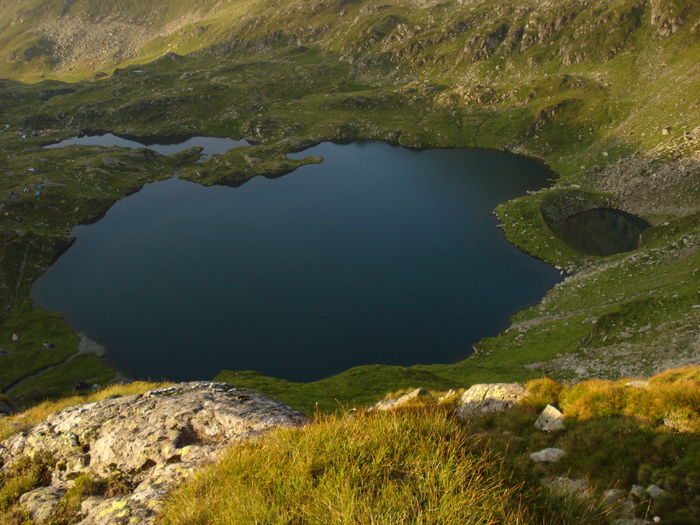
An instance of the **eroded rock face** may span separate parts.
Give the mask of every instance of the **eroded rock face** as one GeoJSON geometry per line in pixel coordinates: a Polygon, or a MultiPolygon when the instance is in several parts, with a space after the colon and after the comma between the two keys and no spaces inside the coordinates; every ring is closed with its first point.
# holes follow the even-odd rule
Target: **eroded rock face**
{"type": "Polygon", "coordinates": [[[482,384],[474,385],[462,395],[457,410],[457,416],[461,419],[466,420],[483,415],[499,412],[507,409],[511,407],[526,395],[527,391],[523,385],[518,383],[496,383],[492,384],[482,384]]]}
{"type": "Polygon", "coordinates": [[[310,422],[304,414],[264,394],[232,387],[223,383],[197,382],[181,384],[148,392],[142,395],[108,398],[98,402],[69,408],[53,414],[27,432],[13,436],[0,445],[0,464],[7,468],[22,457],[43,451],[51,453],[58,462],[51,486],[61,491],[70,486],[70,481],[82,473],[90,473],[103,478],[118,471],[128,475],[135,485],[133,493],[117,498],[92,498],[83,506],[87,516],[80,524],[115,523],[148,523],[159,509],[165,495],[174,483],[185,478],[203,463],[214,460],[226,446],[236,441],[259,435],[270,428],[302,425],[310,422]],[[94,514],[90,509],[100,509],[94,514]]]}

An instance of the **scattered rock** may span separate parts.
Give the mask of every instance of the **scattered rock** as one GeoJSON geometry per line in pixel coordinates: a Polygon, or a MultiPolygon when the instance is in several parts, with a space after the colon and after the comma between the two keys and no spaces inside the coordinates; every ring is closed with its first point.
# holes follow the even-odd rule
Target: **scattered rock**
{"type": "Polygon", "coordinates": [[[612,506],[618,504],[625,496],[625,491],[618,489],[611,489],[604,492],[604,497],[603,502],[608,506],[612,506]]]}
{"type": "Polygon", "coordinates": [[[621,519],[628,519],[635,518],[636,501],[631,497],[629,496],[619,503],[619,508],[618,517],[621,519]]]}
{"type": "Polygon", "coordinates": [[[580,377],[578,378],[585,378],[589,376],[589,373],[587,369],[583,367],[580,367],[575,369],[575,373],[580,377]]]}
{"type": "Polygon", "coordinates": [[[551,405],[547,405],[534,424],[536,428],[547,432],[552,431],[559,430],[564,428],[564,416],[560,411],[551,405]]]}
{"type": "Polygon", "coordinates": [[[456,391],[451,389],[443,395],[438,398],[438,403],[443,403],[449,401],[450,401],[458,395],[456,391]]]}
{"type": "Polygon", "coordinates": [[[667,491],[656,485],[652,484],[646,488],[646,493],[653,498],[657,498],[665,494],[667,494],[667,491]]]}
{"type": "MultiPolygon", "coordinates": [[[[678,432],[693,432],[695,425],[692,424],[687,415],[681,413],[673,412],[663,419],[664,425],[678,432]]],[[[0,411],[2,410],[0,407],[0,411]]]]}
{"type": "Polygon", "coordinates": [[[575,479],[561,476],[548,481],[543,481],[543,485],[547,487],[555,494],[561,496],[574,495],[578,497],[589,497],[589,495],[586,491],[587,487],[587,480],[579,478],[575,479]]]}
{"type": "Polygon", "coordinates": [[[427,389],[418,388],[410,392],[402,395],[398,398],[382,400],[367,410],[367,412],[391,410],[410,403],[419,399],[426,400],[433,399],[433,397],[427,389]]]}
{"type": "Polygon", "coordinates": [[[555,462],[559,460],[565,454],[564,450],[557,448],[547,448],[540,451],[530,454],[530,458],[536,463],[543,462],[555,462]]]}
{"type": "Polygon", "coordinates": [[[632,485],[631,489],[630,490],[630,495],[634,497],[637,500],[642,500],[646,496],[646,492],[644,488],[638,485],[632,485]]]}
{"type": "Polygon", "coordinates": [[[511,407],[527,394],[527,390],[522,384],[516,383],[497,383],[493,384],[482,384],[474,385],[461,396],[460,403],[457,408],[457,416],[459,419],[466,420],[483,415],[503,411],[511,407]]]}
{"type": "Polygon", "coordinates": [[[37,515],[45,513],[58,489],[67,488],[78,475],[87,473],[103,478],[120,471],[136,486],[131,494],[113,498],[93,497],[82,504],[86,516],[80,525],[134,524],[151,523],[171,487],[191,474],[204,463],[213,461],[231,443],[260,435],[269,429],[307,424],[309,420],[304,414],[264,394],[236,388],[223,383],[193,382],[150,391],[142,395],[107,398],[99,402],[71,407],[53,414],[26,432],[14,435],[0,444],[0,464],[7,469],[23,457],[32,456],[41,451],[50,453],[57,462],[50,487],[41,492],[33,491],[24,497],[28,506],[37,515]]]}

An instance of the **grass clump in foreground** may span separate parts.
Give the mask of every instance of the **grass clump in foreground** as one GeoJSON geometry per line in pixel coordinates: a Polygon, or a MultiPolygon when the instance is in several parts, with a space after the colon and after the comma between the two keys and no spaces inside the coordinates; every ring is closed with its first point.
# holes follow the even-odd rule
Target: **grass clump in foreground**
{"type": "Polygon", "coordinates": [[[517,469],[503,456],[492,453],[442,406],[432,406],[386,413],[339,415],[326,417],[306,428],[281,430],[231,448],[220,462],[196,474],[194,478],[173,493],[161,518],[167,524],[291,523],[318,524],[349,523],[521,524],[540,523],[608,523],[606,513],[590,501],[552,499],[531,482],[525,469],[517,469]]]}

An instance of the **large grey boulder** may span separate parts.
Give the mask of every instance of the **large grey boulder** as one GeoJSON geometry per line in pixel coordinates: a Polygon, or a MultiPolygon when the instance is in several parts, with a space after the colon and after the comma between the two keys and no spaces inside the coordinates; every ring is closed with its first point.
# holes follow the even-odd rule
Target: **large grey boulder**
{"type": "Polygon", "coordinates": [[[104,478],[117,471],[127,474],[135,486],[133,493],[117,498],[93,498],[83,505],[88,514],[81,524],[116,523],[148,523],[159,509],[165,495],[175,483],[185,478],[204,463],[215,460],[222,450],[232,443],[259,435],[272,428],[302,425],[310,422],[304,414],[264,394],[236,388],[223,383],[195,382],[150,391],[142,395],[108,398],[95,403],[71,407],[51,415],[28,431],[11,437],[0,445],[0,464],[7,468],[24,456],[31,456],[41,451],[51,453],[58,462],[51,485],[58,490],[65,490],[79,474],[88,473],[104,478]]]}
{"type": "Polygon", "coordinates": [[[470,388],[461,396],[459,404],[457,408],[457,417],[463,420],[467,420],[487,414],[503,411],[511,407],[527,394],[527,390],[522,384],[516,383],[495,383],[493,384],[480,384],[474,385],[470,388]]]}

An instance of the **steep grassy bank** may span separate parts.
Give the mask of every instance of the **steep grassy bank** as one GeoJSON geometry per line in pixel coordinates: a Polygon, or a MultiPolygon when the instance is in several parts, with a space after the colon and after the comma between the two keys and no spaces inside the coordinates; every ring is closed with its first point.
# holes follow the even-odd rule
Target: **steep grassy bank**
{"type": "Polygon", "coordinates": [[[298,521],[308,523],[484,523],[611,523],[625,508],[643,518],[660,515],[663,523],[686,524],[699,523],[700,460],[697,433],[700,428],[698,368],[670,371],[643,383],[590,381],[571,386],[545,379],[529,382],[527,397],[510,411],[473,420],[465,424],[455,420],[450,401],[435,405],[435,400],[393,413],[347,414],[322,419],[309,429],[276,432],[262,440],[233,448],[220,463],[206,470],[174,493],[164,523],[286,523],[298,521]],[[533,425],[539,413],[548,403],[560,407],[565,415],[565,429],[551,432],[538,431],[533,425]],[[548,447],[559,447],[566,453],[559,462],[534,464],[529,454],[548,447]],[[652,499],[639,489],[654,484],[664,491],[652,499]],[[625,493],[638,484],[636,499],[625,500],[625,493]]]}
{"type": "MultiPolygon", "coordinates": [[[[497,210],[507,237],[528,252],[575,273],[539,305],[516,316],[512,330],[479,344],[477,357],[455,365],[423,365],[411,368],[377,367],[302,386],[245,372],[221,376],[239,385],[266,390],[310,411],[316,403],[329,410],[337,403],[370,401],[383,390],[422,384],[442,388],[499,378],[528,379],[545,373],[566,378],[650,373],[665,366],[698,360],[697,258],[700,161],[700,75],[699,10],[695,2],[564,2],[504,4],[487,0],[463,4],[354,2],[333,5],[297,2],[197,4],[174,1],[167,12],[156,9],[146,32],[148,5],[104,5],[93,2],[0,4],[3,23],[0,27],[0,77],[0,110],[7,128],[0,133],[0,147],[7,158],[0,181],[2,347],[7,349],[0,372],[3,389],[77,352],[77,339],[26,306],[28,287],[69,243],[70,226],[97,219],[117,199],[180,168],[183,177],[207,184],[240,184],[254,175],[278,176],[297,167],[285,154],[325,140],[379,139],[414,147],[474,146],[506,149],[543,158],[560,176],[556,187],[503,205],[497,210]],[[580,253],[566,244],[560,225],[567,215],[602,203],[639,214],[652,224],[638,252],[601,258],[580,253]],[[45,150],[42,145],[93,129],[136,135],[206,134],[250,139],[254,144],[194,165],[196,150],[167,158],[146,150],[88,147],[45,150]],[[19,81],[48,79],[89,79],[74,83],[52,80],[29,84],[19,81]],[[56,339],[56,351],[37,348],[39,343],[56,339]],[[91,26],[96,39],[80,38],[91,26]],[[93,75],[99,67],[111,75],[93,75]]],[[[69,391],[74,382],[71,361],[53,370],[52,394],[69,391]]],[[[20,389],[25,403],[47,394],[39,377],[20,389]]],[[[96,361],[82,374],[92,381],[109,373],[96,361]]]]}

